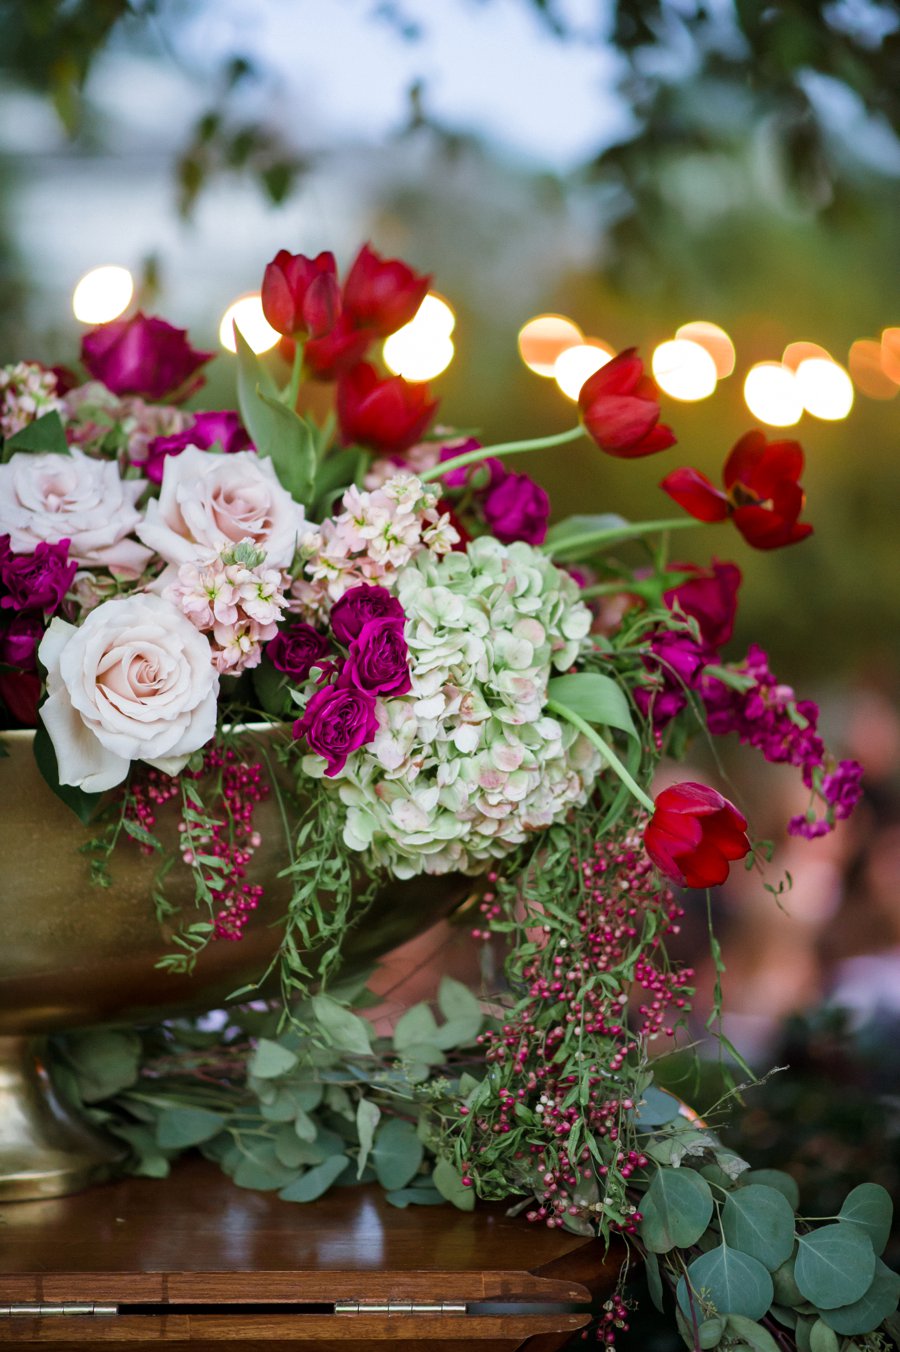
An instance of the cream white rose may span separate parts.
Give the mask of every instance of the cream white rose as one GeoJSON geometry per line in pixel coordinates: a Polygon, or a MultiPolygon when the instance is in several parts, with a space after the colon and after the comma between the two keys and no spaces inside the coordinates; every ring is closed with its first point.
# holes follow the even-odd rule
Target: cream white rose
{"type": "Polygon", "coordinates": [[[70,539],[69,557],[85,565],[105,567],[129,577],[139,576],[151,558],[150,551],[130,537],[142,518],[135,504],[146,486],[142,480],[122,480],[116,462],[92,458],[73,446],[69,453],[15,453],[6,465],[0,465],[0,534],[10,534],[13,553],[33,553],[38,543],[70,539]]]}
{"type": "Polygon", "coordinates": [[[124,781],[133,760],[142,760],[170,775],[180,771],[191,754],[206,744],[215,732],[219,678],[211,662],[209,642],[172,602],[145,592],[103,602],[89,613],[79,628],[54,617],[37,651],[47,671],[48,698],[39,711],[56,752],[61,783],[93,791],[104,791],[124,781]]]}
{"type": "Polygon", "coordinates": [[[179,565],[220,550],[225,545],[249,538],[265,551],[267,567],[289,568],[300,540],[312,532],[303,509],[279,483],[271,461],[249,450],[221,456],[189,445],[180,455],[166,457],[159,500],[151,500],[138,535],[169,564],[179,565]]]}

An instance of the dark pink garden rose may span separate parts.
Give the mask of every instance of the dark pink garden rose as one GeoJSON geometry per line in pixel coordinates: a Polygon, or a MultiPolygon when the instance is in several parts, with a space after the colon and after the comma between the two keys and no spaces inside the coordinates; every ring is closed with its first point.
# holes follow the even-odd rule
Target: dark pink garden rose
{"type": "Polygon", "coordinates": [[[550,513],[550,503],[546,491],[526,474],[508,474],[487,491],[482,504],[484,519],[492,534],[503,543],[522,541],[535,546],[543,542],[546,537],[550,513]]]}
{"type": "Polygon", "coordinates": [[[333,635],[340,644],[348,645],[357,637],[368,622],[377,619],[405,620],[405,613],[399,601],[384,587],[362,583],[346,591],[333,606],[330,619],[333,635]]]}
{"type": "Polygon", "coordinates": [[[411,687],[408,650],[404,635],[404,623],[402,619],[379,618],[368,621],[350,645],[348,661],[341,676],[341,683],[351,683],[358,688],[376,694],[397,696],[407,693],[411,687]]]}
{"type": "Polygon", "coordinates": [[[10,536],[0,536],[0,609],[18,611],[43,612],[50,616],[57,610],[70,586],[78,567],[77,562],[67,560],[70,541],[66,539],[53,543],[40,542],[33,553],[13,553],[10,548],[10,536]]]}
{"type": "Polygon", "coordinates": [[[281,630],[266,646],[265,653],[275,667],[295,680],[302,681],[307,679],[313,666],[322,662],[330,652],[329,640],[308,623],[296,622],[281,630]]]}
{"type": "Polygon", "coordinates": [[[148,443],[146,459],[133,462],[142,467],[147,478],[158,485],[162,482],[166,457],[180,454],[190,444],[201,449],[209,449],[218,444],[224,453],[229,454],[253,448],[248,434],[236,412],[228,410],[212,410],[196,414],[191,425],[179,433],[154,438],[148,443]]]}
{"type": "Polygon", "coordinates": [[[297,739],[305,738],[309,750],[325,759],[327,763],[326,776],[333,777],[341,771],[351,753],[374,738],[378,728],[375,696],[352,686],[329,685],[319,690],[310,698],[303,716],[294,723],[293,736],[297,739]]]}
{"type": "Polygon", "coordinates": [[[46,626],[41,615],[36,612],[23,612],[15,615],[7,621],[0,621],[0,664],[12,667],[22,671],[36,672],[36,649],[44,634],[46,626]]]}
{"type": "Polygon", "coordinates": [[[732,636],[737,608],[737,596],[742,580],[740,569],[731,562],[723,563],[714,559],[710,568],[706,569],[690,564],[670,564],[672,571],[693,573],[690,578],[664,593],[664,601],[670,610],[677,608],[697,621],[703,643],[716,652],[727,643],[732,636]]]}
{"type": "Polygon", "coordinates": [[[204,382],[198,371],[215,354],[192,349],[186,331],[174,327],[158,317],[146,316],[139,312],[130,318],[116,320],[93,329],[83,336],[81,351],[82,360],[90,375],[118,395],[137,395],[155,402],[169,398],[175,401],[185,398],[204,382]]]}

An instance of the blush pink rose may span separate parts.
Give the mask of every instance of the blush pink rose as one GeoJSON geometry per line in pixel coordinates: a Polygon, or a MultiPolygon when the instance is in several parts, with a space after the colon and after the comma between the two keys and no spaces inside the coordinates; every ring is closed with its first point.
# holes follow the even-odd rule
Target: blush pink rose
{"type": "Polygon", "coordinates": [[[267,567],[289,568],[300,540],[312,531],[302,506],[295,502],[277,478],[271,461],[249,450],[221,456],[189,445],[180,455],[166,457],[159,500],[150,500],[145,518],[138,532],[141,539],[165,561],[178,566],[248,539],[264,551],[267,567]]]}
{"type": "Polygon", "coordinates": [[[47,670],[48,697],[39,712],[55,749],[61,783],[92,791],[105,791],[124,781],[134,760],[142,760],[168,774],[178,774],[192,753],[207,744],[215,733],[219,677],[211,661],[209,642],[172,602],[150,593],[138,593],[104,602],[88,614],[79,628],[55,617],[39,647],[39,658],[47,670]]]}
{"type": "Polygon", "coordinates": [[[135,505],[145,486],[140,480],[123,480],[114,461],[94,459],[72,446],[68,455],[50,452],[41,454],[15,453],[6,465],[0,465],[0,534],[8,534],[13,553],[33,554],[41,543],[52,544],[69,539],[69,559],[81,564],[108,568],[127,577],[140,576],[152,556],[149,550],[130,537],[143,518],[135,505]]]}

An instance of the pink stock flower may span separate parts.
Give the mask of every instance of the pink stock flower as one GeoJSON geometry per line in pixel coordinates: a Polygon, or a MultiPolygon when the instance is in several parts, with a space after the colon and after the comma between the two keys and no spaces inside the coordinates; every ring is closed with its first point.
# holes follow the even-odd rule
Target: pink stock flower
{"type": "Polygon", "coordinates": [[[164,596],[176,604],[197,629],[210,635],[212,663],[220,673],[235,675],[260,664],[264,644],[276,637],[278,623],[287,605],[284,589],[284,576],[280,570],[264,566],[265,554],[249,538],[201,563],[187,562],[179,567],[176,581],[165,588],[164,596]]]}

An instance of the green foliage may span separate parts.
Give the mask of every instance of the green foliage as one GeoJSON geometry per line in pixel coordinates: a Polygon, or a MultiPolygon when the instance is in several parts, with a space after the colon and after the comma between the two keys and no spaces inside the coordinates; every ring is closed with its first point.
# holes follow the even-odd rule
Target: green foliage
{"type": "Polygon", "coordinates": [[[674,1248],[686,1249],[698,1241],[708,1227],[713,1210],[713,1198],[708,1183],[697,1173],[688,1169],[659,1168],[655,1173],[641,1203],[643,1218],[640,1229],[641,1240],[653,1253],[664,1253],[674,1248]]]}
{"type": "Polygon", "coordinates": [[[757,1259],[772,1273],[790,1258],[794,1245],[794,1212],[785,1197],[776,1189],[758,1184],[751,1184],[727,1195],[722,1212],[721,1221],[722,1236],[728,1245],[757,1259]]]}
{"type": "Polygon", "coordinates": [[[824,1226],[799,1237],[794,1276],[798,1287],[805,1298],[821,1309],[832,1309],[855,1301],[863,1295],[871,1283],[875,1269],[875,1256],[869,1237],[856,1227],[838,1223],[824,1226]]]}
{"type": "Polygon", "coordinates": [[[838,1214],[839,1221],[857,1226],[867,1235],[876,1255],[880,1255],[884,1250],[891,1232],[893,1213],[893,1203],[887,1191],[878,1184],[864,1183],[853,1189],[844,1202],[838,1214]]]}
{"type": "Polygon", "coordinates": [[[84,825],[90,824],[97,814],[104,795],[89,792],[74,786],[60,784],[58,763],[54,747],[43,723],[39,723],[34,734],[33,746],[35,761],[42,776],[51,789],[76,815],[84,825]]]}
{"type": "Polygon", "coordinates": [[[598,672],[587,671],[555,677],[548,682],[548,699],[567,708],[589,723],[619,729],[635,739],[638,735],[627,698],[621,685],[609,677],[598,672]]]}
{"type": "Polygon", "coordinates": [[[307,507],[312,505],[314,495],[316,466],[315,439],[311,426],[283,401],[266,369],[249,347],[235,325],[238,365],[238,401],[242,419],[256,447],[258,454],[271,460],[278,479],[295,500],[307,507]]]}
{"type": "Polygon", "coordinates": [[[757,1320],[764,1316],[772,1303],[773,1289],[771,1276],[758,1260],[725,1245],[718,1245],[694,1260],[688,1267],[686,1277],[680,1278],[676,1297],[686,1317],[691,1317],[691,1303],[705,1310],[710,1307],[720,1314],[743,1316],[751,1320],[757,1320]]]}
{"type": "Polygon", "coordinates": [[[13,454],[19,452],[70,454],[68,444],[60,415],[54,411],[45,414],[31,422],[3,441],[0,462],[7,462],[13,454]]]}

